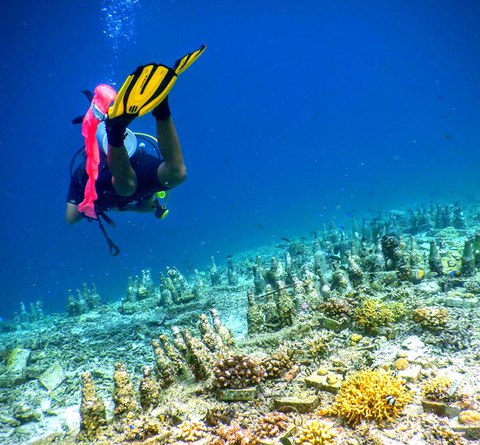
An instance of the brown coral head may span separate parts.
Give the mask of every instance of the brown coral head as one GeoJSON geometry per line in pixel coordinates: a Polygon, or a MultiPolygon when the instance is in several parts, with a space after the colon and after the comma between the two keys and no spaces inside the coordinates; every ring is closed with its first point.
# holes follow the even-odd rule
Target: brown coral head
{"type": "Polygon", "coordinates": [[[216,427],[220,425],[229,425],[235,417],[235,412],[233,408],[229,406],[217,406],[219,407],[214,407],[207,410],[205,417],[205,422],[207,425],[216,427]]]}
{"type": "Polygon", "coordinates": [[[215,379],[214,386],[218,388],[229,388],[233,389],[238,388],[243,388],[255,385],[261,382],[265,375],[265,371],[258,361],[244,354],[240,355],[234,355],[223,359],[219,359],[214,365],[213,368],[215,379]]]}

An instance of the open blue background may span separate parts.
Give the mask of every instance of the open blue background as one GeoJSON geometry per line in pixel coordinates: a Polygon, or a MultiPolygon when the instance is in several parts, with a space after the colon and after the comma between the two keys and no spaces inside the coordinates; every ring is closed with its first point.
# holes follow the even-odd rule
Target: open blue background
{"type": "MultiPolygon", "coordinates": [[[[480,48],[480,3],[476,1],[301,1],[245,0],[109,1],[79,0],[42,2],[19,0],[2,6],[0,76],[2,83],[0,150],[2,219],[0,316],[9,317],[21,301],[43,300],[48,311],[65,309],[67,289],[95,282],[105,300],[123,296],[128,276],[150,267],[155,274],[169,264],[185,271],[206,266],[213,254],[220,264],[230,254],[277,241],[279,237],[303,235],[332,219],[343,225],[353,213],[361,216],[379,208],[388,209],[419,203],[475,200],[479,190],[480,48]],[[170,102],[188,166],[189,179],[171,194],[171,215],[162,222],[147,214],[113,214],[119,227],[109,232],[122,249],[120,258],[111,258],[97,226],[84,222],[75,226],[64,225],[65,196],[69,181],[68,166],[72,155],[82,144],[80,129],[69,124],[72,118],[86,111],[88,104],[80,91],[102,82],[116,82],[116,88],[137,65],[154,61],[170,64],[204,42],[209,49],[176,83],[170,102]]],[[[132,129],[153,132],[153,120],[149,115],[135,122],[132,129]]]]}

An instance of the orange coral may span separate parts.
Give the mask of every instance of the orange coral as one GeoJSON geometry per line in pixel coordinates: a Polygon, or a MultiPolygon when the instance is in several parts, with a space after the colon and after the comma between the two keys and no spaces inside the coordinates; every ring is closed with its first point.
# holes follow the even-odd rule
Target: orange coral
{"type": "Polygon", "coordinates": [[[213,443],[216,445],[256,445],[258,442],[254,436],[251,430],[247,429],[242,429],[236,422],[232,422],[230,426],[222,426],[216,430],[216,434],[220,440],[215,439],[213,443]]]}

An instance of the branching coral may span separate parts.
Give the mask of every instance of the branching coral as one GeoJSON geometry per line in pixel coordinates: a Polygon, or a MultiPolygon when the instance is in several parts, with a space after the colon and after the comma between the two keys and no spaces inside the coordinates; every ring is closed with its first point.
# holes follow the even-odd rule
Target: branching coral
{"type": "Polygon", "coordinates": [[[358,424],[361,420],[374,420],[378,422],[385,420],[390,421],[397,417],[405,406],[412,401],[412,393],[407,389],[403,380],[393,375],[390,371],[386,371],[382,369],[376,369],[357,372],[349,376],[342,385],[336,397],[334,404],[324,412],[325,414],[332,415],[337,415],[345,419],[349,424],[354,425],[358,424]]]}
{"type": "Polygon", "coordinates": [[[299,445],[328,445],[333,444],[336,436],[337,435],[331,424],[326,422],[317,420],[314,420],[303,426],[298,435],[295,442],[299,445]]]}
{"type": "Polygon", "coordinates": [[[287,428],[288,423],[288,418],[285,413],[276,412],[272,412],[267,414],[260,418],[259,424],[255,430],[255,437],[263,438],[273,438],[284,432],[287,428]]]}
{"type": "Polygon", "coordinates": [[[256,445],[258,442],[251,430],[247,429],[242,429],[236,422],[232,422],[232,424],[228,426],[223,426],[217,429],[216,434],[218,437],[218,439],[213,441],[211,445],[256,445]]]}
{"type": "Polygon", "coordinates": [[[435,377],[431,377],[422,384],[422,395],[424,398],[439,402],[449,402],[453,401],[457,398],[456,393],[456,389],[452,386],[452,382],[450,378],[446,376],[439,376],[435,377]]]}
{"type": "Polygon", "coordinates": [[[235,416],[235,412],[231,406],[225,405],[214,405],[207,410],[205,417],[205,422],[207,425],[216,427],[222,424],[228,425],[232,421],[235,416]]]}
{"type": "Polygon", "coordinates": [[[217,361],[214,365],[213,370],[215,378],[214,386],[218,388],[229,388],[233,389],[238,388],[244,388],[257,384],[265,378],[265,370],[257,360],[246,355],[234,355],[217,361]]]}
{"type": "Polygon", "coordinates": [[[314,334],[312,337],[311,337],[304,340],[305,344],[307,348],[308,355],[315,358],[320,356],[326,353],[329,349],[329,344],[332,340],[333,336],[332,332],[324,329],[314,334]]]}
{"type": "Polygon", "coordinates": [[[161,439],[165,439],[171,436],[171,432],[161,424],[159,420],[153,417],[143,414],[139,416],[129,412],[125,420],[124,435],[126,440],[132,441],[135,440],[143,440],[154,435],[159,442],[161,439]]]}
{"type": "Polygon", "coordinates": [[[284,349],[280,349],[278,352],[267,357],[260,362],[263,367],[265,372],[265,378],[270,379],[274,379],[280,377],[293,367],[294,363],[292,359],[292,355],[288,351],[284,349]]]}
{"type": "Polygon", "coordinates": [[[320,304],[320,308],[327,316],[335,318],[341,320],[349,320],[353,312],[352,307],[348,301],[344,299],[331,298],[326,301],[320,304]]]}
{"type": "Polygon", "coordinates": [[[386,325],[395,321],[402,317],[406,312],[405,306],[401,303],[386,304],[379,300],[374,298],[367,298],[362,302],[361,306],[356,309],[355,316],[357,324],[368,330],[372,330],[381,326],[386,325]]]}
{"type": "Polygon", "coordinates": [[[450,428],[448,422],[435,416],[428,415],[424,415],[421,420],[423,436],[429,444],[434,444],[438,443],[450,445],[465,445],[467,442],[461,435],[450,428]]]}
{"type": "Polygon", "coordinates": [[[447,324],[449,312],[446,308],[426,307],[421,307],[414,310],[412,314],[412,319],[417,323],[424,327],[429,328],[438,328],[443,326],[447,324]]]}
{"type": "Polygon", "coordinates": [[[189,421],[187,420],[183,422],[178,426],[177,438],[186,442],[193,442],[198,440],[205,436],[206,432],[206,428],[205,424],[201,421],[189,421]]]}

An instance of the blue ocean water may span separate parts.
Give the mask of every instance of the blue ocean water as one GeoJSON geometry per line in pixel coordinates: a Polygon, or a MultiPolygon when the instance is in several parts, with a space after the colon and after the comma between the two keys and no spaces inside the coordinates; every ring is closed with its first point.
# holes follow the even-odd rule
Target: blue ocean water
{"type": "MultiPolygon", "coordinates": [[[[85,0],[39,2],[21,0],[2,7],[1,26],[2,56],[0,66],[2,81],[0,159],[2,167],[1,316],[8,319],[20,303],[43,299],[46,311],[64,311],[67,291],[94,281],[104,299],[120,299],[125,291],[127,277],[149,267],[156,273],[170,264],[186,272],[207,266],[212,255],[222,264],[228,255],[278,241],[279,237],[307,235],[330,220],[347,225],[352,215],[369,216],[377,211],[428,202],[474,202],[480,189],[478,175],[480,139],[480,3],[473,1],[293,1],[85,0]],[[79,126],[70,125],[71,119],[86,111],[88,104],[80,91],[106,81],[118,87],[135,66],[153,61],[169,64],[205,42],[208,51],[178,80],[169,99],[188,168],[188,180],[171,194],[170,215],[164,222],[144,214],[112,214],[118,227],[109,231],[122,250],[120,257],[112,258],[96,225],[85,222],[66,227],[64,217],[70,158],[82,144],[79,126]]],[[[153,132],[154,120],[149,115],[133,123],[134,130],[153,132]]]]}

